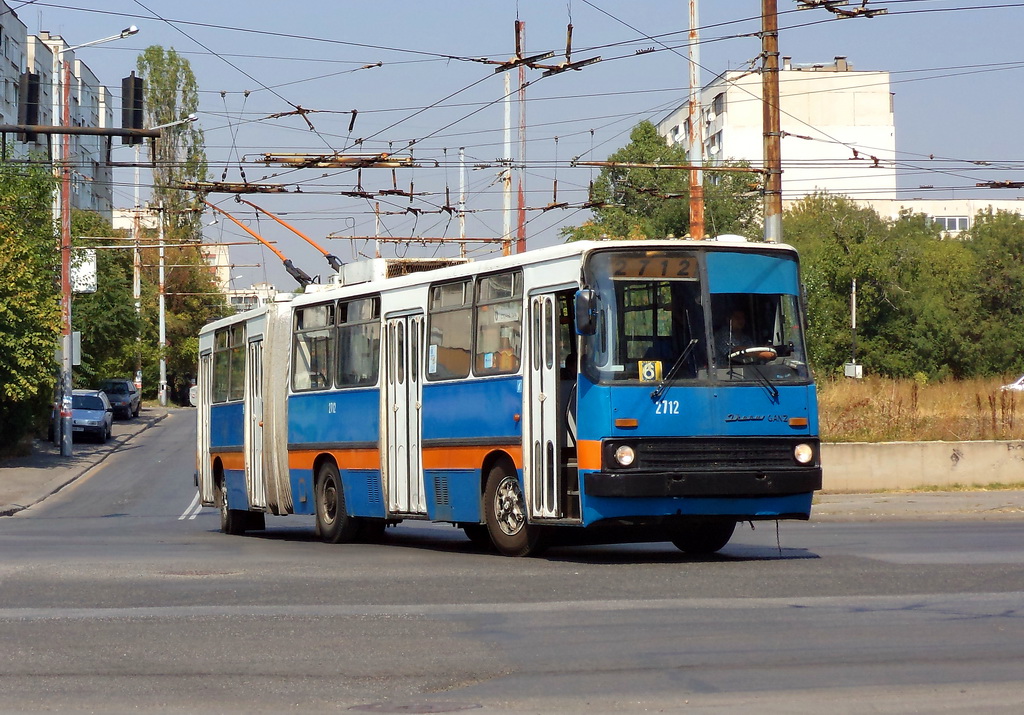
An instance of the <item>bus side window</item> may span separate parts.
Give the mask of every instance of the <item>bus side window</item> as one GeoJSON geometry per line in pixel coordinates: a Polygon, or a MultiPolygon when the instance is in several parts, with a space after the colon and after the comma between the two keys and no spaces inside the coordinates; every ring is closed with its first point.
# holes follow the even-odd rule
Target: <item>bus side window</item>
{"type": "Polygon", "coordinates": [[[433,286],[430,290],[429,311],[429,332],[427,378],[433,380],[466,378],[470,372],[470,355],[472,331],[472,309],[469,299],[470,280],[433,286]]]}
{"type": "Polygon", "coordinates": [[[522,314],[522,274],[517,271],[481,278],[477,284],[476,307],[476,334],[474,364],[474,373],[480,375],[509,374],[518,372],[521,358],[522,314]]]}
{"type": "Polygon", "coordinates": [[[212,403],[222,403],[228,401],[230,373],[230,354],[228,344],[228,329],[221,329],[216,331],[215,336],[214,361],[212,396],[212,403]]]}
{"type": "Polygon", "coordinates": [[[296,391],[314,390],[330,388],[333,384],[335,343],[334,324],[335,306],[331,304],[295,309],[292,366],[292,388],[296,391]]]}
{"type": "Polygon", "coordinates": [[[380,298],[376,296],[340,303],[338,307],[338,318],[337,383],[339,387],[367,386],[376,384],[378,377],[380,353],[380,298]]]}

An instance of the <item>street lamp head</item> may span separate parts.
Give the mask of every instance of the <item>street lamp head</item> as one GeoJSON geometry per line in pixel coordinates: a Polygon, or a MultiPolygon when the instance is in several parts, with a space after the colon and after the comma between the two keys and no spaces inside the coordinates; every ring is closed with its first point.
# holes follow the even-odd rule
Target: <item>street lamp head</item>
{"type": "Polygon", "coordinates": [[[139,32],[139,28],[134,25],[129,27],[122,30],[119,37],[123,39],[124,38],[137,34],[139,32]]]}
{"type": "Polygon", "coordinates": [[[150,128],[152,130],[164,129],[185,124],[194,122],[198,120],[198,116],[194,113],[190,113],[187,117],[170,122],[158,125],[150,128]]]}

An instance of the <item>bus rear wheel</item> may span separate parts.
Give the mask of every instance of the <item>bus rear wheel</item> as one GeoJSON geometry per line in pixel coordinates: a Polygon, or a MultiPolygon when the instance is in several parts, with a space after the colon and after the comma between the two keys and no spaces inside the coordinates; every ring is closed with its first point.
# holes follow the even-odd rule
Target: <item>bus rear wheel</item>
{"type": "Polygon", "coordinates": [[[508,556],[526,556],[539,553],[543,550],[542,534],[539,527],[527,523],[524,497],[515,472],[497,464],[489,473],[485,490],[485,517],[487,530],[494,545],[501,554],[508,556]]]}
{"type": "Polygon", "coordinates": [[[316,505],[316,524],[321,540],[327,543],[344,543],[353,541],[359,532],[359,521],[347,513],[343,486],[338,469],[332,462],[326,462],[320,467],[317,478],[315,499],[316,505]]]}
{"type": "Polygon", "coordinates": [[[675,533],[672,542],[677,548],[686,553],[693,554],[709,554],[719,551],[730,541],[735,529],[736,521],[717,521],[693,525],[683,528],[675,533]]]}

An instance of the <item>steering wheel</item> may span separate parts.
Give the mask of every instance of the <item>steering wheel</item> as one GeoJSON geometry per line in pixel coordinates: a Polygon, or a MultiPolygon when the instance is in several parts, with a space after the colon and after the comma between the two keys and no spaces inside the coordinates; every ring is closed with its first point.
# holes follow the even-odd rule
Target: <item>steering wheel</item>
{"type": "Polygon", "coordinates": [[[741,364],[767,363],[775,359],[778,355],[776,348],[770,346],[750,346],[736,349],[729,353],[728,357],[730,362],[741,364]]]}

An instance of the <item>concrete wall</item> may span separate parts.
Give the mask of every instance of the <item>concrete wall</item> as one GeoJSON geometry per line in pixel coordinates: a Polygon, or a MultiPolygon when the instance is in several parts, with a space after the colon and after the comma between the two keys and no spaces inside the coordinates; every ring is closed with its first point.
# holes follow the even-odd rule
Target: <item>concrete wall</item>
{"type": "Polygon", "coordinates": [[[926,486],[977,485],[1024,482],[1024,441],[969,441],[959,442],[831,443],[822,445],[823,492],[863,492],[891,489],[907,489],[926,486]]]}

